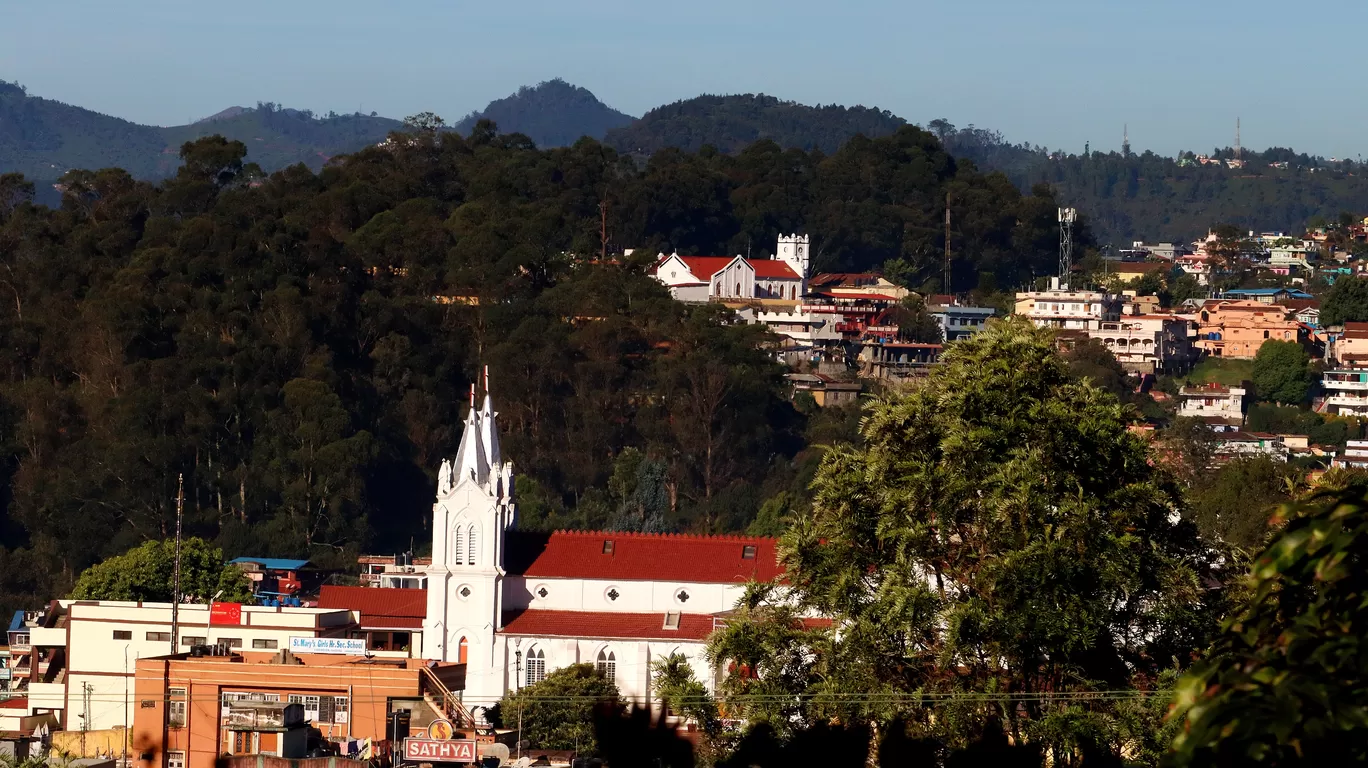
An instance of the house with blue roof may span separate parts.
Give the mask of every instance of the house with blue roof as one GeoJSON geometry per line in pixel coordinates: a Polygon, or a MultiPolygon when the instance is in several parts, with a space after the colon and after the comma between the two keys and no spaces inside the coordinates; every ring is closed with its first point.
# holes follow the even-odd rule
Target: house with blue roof
{"type": "Polygon", "coordinates": [[[1297,289],[1285,288],[1257,288],[1241,289],[1237,288],[1225,291],[1221,298],[1229,299],[1257,301],[1266,304],[1275,304],[1285,300],[1294,299],[1303,300],[1316,298],[1313,295],[1297,289]]]}
{"type": "Polygon", "coordinates": [[[229,564],[239,566],[250,582],[252,590],[259,600],[285,605],[296,605],[304,594],[312,594],[321,582],[322,574],[307,560],[261,557],[240,557],[230,560],[229,564]]]}

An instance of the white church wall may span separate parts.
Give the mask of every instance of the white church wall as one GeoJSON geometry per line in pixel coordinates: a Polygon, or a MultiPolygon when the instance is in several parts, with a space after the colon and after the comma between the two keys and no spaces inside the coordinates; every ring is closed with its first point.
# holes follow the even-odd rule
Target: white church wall
{"type": "Polygon", "coordinates": [[[519,575],[509,575],[504,578],[504,610],[532,609],[574,611],[597,611],[634,613],[651,612],[715,613],[732,609],[744,592],[744,585],[736,584],[580,579],[529,578],[519,575]],[[681,599],[681,591],[687,593],[687,599],[681,599]],[[539,593],[543,588],[547,593],[544,598],[539,593]]]}
{"type": "Polygon", "coordinates": [[[547,637],[541,636],[507,637],[508,659],[507,679],[518,688],[527,686],[528,660],[540,653],[547,674],[577,663],[599,664],[600,653],[612,655],[614,681],[623,697],[640,705],[652,704],[654,696],[651,681],[652,664],[675,653],[682,654],[687,658],[696,678],[712,691],[715,676],[706,660],[704,643],[692,640],[672,641],[547,637]],[[514,650],[523,653],[520,659],[514,650]]]}

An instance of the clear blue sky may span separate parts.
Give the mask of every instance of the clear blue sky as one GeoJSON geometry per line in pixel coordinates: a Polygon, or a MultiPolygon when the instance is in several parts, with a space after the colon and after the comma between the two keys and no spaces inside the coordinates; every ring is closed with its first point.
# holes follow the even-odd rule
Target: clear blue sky
{"type": "Polygon", "coordinates": [[[1368,19],[1364,0],[1306,0],[1292,4],[1270,0],[844,0],[701,0],[668,3],[645,0],[516,0],[509,2],[438,0],[243,0],[227,3],[192,0],[0,0],[0,79],[22,82],[31,92],[144,123],[177,125],[232,106],[267,101],[318,111],[375,111],[394,118],[429,109],[452,121],[523,85],[559,76],[588,88],[608,104],[632,114],[697,93],[763,92],[803,102],[877,105],[922,125],[936,117],[1001,130],[1010,139],[1074,151],[1118,148],[1126,122],[1134,149],[1205,151],[1233,143],[1236,116],[1242,117],[1244,147],[1287,146],[1331,157],[1368,153],[1358,37],[1368,19]]]}

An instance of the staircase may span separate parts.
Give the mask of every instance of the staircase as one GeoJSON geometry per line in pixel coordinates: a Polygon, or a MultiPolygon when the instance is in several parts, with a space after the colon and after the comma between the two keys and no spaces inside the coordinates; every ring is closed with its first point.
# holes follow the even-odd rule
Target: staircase
{"type": "Polygon", "coordinates": [[[478,728],[472,715],[464,706],[457,695],[451,691],[436,675],[431,668],[424,666],[421,670],[421,685],[424,701],[443,718],[449,720],[455,729],[469,731],[473,735],[482,730],[488,730],[488,727],[478,728]]]}

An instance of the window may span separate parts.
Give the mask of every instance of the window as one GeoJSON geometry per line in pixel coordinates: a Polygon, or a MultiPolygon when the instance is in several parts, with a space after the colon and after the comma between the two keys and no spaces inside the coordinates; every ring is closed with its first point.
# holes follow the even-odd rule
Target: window
{"type": "Polygon", "coordinates": [[[206,645],[206,638],[202,636],[184,636],[181,640],[182,645],[187,646],[206,645]]]}
{"type": "Polygon", "coordinates": [[[152,642],[170,642],[170,632],[146,632],[146,640],[152,642]]]}
{"type": "Polygon", "coordinates": [[[392,638],[392,646],[394,650],[404,651],[408,650],[410,642],[410,633],[406,632],[394,632],[392,638]]]}
{"type": "Polygon", "coordinates": [[[463,563],[464,545],[464,529],[459,525],[455,528],[452,551],[453,562],[458,565],[463,563]]]}
{"type": "Polygon", "coordinates": [[[276,649],[278,646],[278,641],[274,639],[252,639],[252,648],[257,649],[276,649]]]}
{"type": "Polygon", "coordinates": [[[458,644],[458,663],[465,664],[467,663],[468,653],[468,643],[466,637],[460,637],[458,644]]]}
{"type": "Polygon", "coordinates": [[[471,565],[476,564],[477,544],[478,539],[475,526],[471,525],[467,531],[467,563],[471,565]]]}
{"type": "Polygon", "coordinates": [[[113,640],[131,640],[132,636],[132,632],[128,630],[113,630],[113,640]]]}
{"type": "Polygon", "coordinates": [[[752,545],[744,545],[742,555],[743,559],[755,559],[756,555],[756,546],[752,545]]]}
{"type": "Polygon", "coordinates": [[[1264,332],[1263,330],[1263,338],[1268,339],[1269,337],[1269,331],[1265,330],[1264,332]]]}
{"type": "Polygon", "coordinates": [[[167,720],[168,727],[175,728],[183,727],[187,724],[186,715],[186,699],[187,689],[182,687],[173,687],[168,689],[167,720]]]}
{"type": "Polygon", "coordinates": [[[605,540],[603,543],[602,552],[603,554],[612,555],[614,552],[614,544],[613,540],[605,540]]]}
{"type": "Polygon", "coordinates": [[[349,700],[344,696],[336,696],[333,700],[333,722],[344,724],[348,722],[349,712],[349,700]]]}
{"type": "Polygon", "coordinates": [[[545,678],[545,661],[543,652],[539,649],[535,649],[529,652],[526,661],[526,684],[529,686],[539,682],[545,678]]]}
{"type": "Polygon", "coordinates": [[[243,644],[242,638],[221,638],[217,641],[223,644],[230,648],[241,648],[243,644]]]}
{"type": "Polygon", "coordinates": [[[605,649],[599,652],[596,664],[596,668],[608,681],[615,681],[615,676],[616,662],[614,653],[605,649]]]}
{"type": "Polygon", "coordinates": [[[168,751],[166,754],[166,768],[186,768],[186,763],[185,752],[181,751],[168,751]]]}
{"type": "Polygon", "coordinates": [[[678,630],[682,616],[682,612],[666,612],[662,629],[670,630],[678,630]]]}

